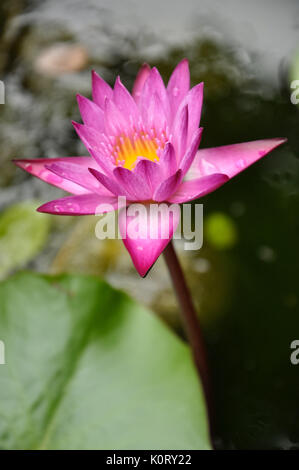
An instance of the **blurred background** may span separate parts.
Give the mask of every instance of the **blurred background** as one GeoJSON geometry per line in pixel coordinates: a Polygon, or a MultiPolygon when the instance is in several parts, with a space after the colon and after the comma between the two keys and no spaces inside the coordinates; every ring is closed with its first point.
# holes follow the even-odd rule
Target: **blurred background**
{"type": "Polygon", "coordinates": [[[186,252],[178,241],[177,246],[202,322],[209,353],[216,411],[215,444],[219,449],[258,448],[299,449],[299,367],[290,363],[290,343],[299,337],[298,243],[299,227],[299,107],[291,102],[291,82],[299,79],[299,4],[297,0],[226,0],[163,0],[87,0],[83,1],[71,0],[2,0],[0,4],[0,78],[5,84],[5,104],[0,104],[0,187],[0,275],[2,279],[23,268],[46,273],[91,273],[104,278],[150,308],[182,336],[175,300],[163,260],[159,259],[145,280],[139,278],[121,241],[114,240],[98,241],[93,233],[97,219],[93,217],[78,218],[51,216],[36,213],[35,208],[41,203],[63,195],[61,191],[38,180],[16,168],[10,161],[14,158],[58,157],[87,154],[71,126],[71,119],[80,120],[75,94],[91,95],[90,73],[93,68],[112,85],[118,73],[130,89],[139,66],[145,61],[157,66],[166,81],[176,63],[185,57],[189,58],[192,84],[205,81],[205,97],[201,124],[204,128],[202,148],[264,138],[287,137],[289,142],[200,202],[204,203],[204,246],[197,252],[186,252]]]}

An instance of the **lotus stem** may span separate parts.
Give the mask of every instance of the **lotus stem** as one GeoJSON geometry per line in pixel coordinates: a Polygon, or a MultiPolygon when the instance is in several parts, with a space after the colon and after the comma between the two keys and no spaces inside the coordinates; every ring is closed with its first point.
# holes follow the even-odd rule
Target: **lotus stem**
{"type": "Polygon", "coordinates": [[[180,264],[171,239],[163,253],[170,275],[174,289],[180,308],[180,312],[187,338],[190,345],[195,365],[202,384],[207,405],[209,419],[211,424],[211,419],[212,415],[211,410],[211,391],[208,367],[207,355],[203,337],[198,317],[196,313],[192,299],[180,264]]]}

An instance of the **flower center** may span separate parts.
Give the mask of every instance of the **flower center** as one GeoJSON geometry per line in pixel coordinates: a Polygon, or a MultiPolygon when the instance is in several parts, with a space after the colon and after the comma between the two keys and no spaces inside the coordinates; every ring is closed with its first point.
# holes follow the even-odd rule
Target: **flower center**
{"type": "Polygon", "coordinates": [[[115,160],[115,164],[118,166],[120,165],[127,169],[132,170],[135,166],[139,157],[154,161],[159,161],[159,150],[165,146],[166,140],[166,136],[164,132],[158,139],[154,130],[151,135],[145,132],[134,133],[132,136],[122,135],[116,137],[112,152],[112,154],[115,160]]]}

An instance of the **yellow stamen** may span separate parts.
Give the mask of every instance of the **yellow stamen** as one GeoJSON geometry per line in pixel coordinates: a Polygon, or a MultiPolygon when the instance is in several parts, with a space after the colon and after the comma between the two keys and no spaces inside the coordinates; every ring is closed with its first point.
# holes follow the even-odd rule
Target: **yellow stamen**
{"type": "Polygon", "coordinates": [[[140,133],[133,137],[129,137],[124,135],[118,136],[115,140],[113,151],[113,155],[115,156],[115,160],[116,164],[122,164],[123,167],[132,170],[136,163],[138,157],[142,157],[148,159],[152,161],[158,161],[159,159],[157,152],[159,146],[155,139],[149,136],[144,133],[140,133]]]}

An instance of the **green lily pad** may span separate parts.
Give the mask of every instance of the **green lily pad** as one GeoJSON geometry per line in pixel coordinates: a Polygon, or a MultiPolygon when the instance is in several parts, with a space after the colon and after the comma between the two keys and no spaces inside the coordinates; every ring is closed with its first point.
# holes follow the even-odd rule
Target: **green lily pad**
{"type": "Polygon", "coordinates": [[[30,201],[16,204],[10,207],[0,214],[0,279],[6,276],[10,271],[23,265],[35,257],[44,246],[46,242],[49,231],[50,221],[50,216],[36,212],[36,207],[39,205],[37,201],[30,201]]]}
{"type": "Polygon", "coordinates": [[[5,344],[5,365],[0,365],[0,448],[5,449],[209,449],[208,425],[202,391],[191,359],[188,347],[154,316],[122,293],[113,289],[98,279],[91,277],[67,275],[53,278],[27,273],[20,273],[0,285],[0,338],[5,344]]]}

